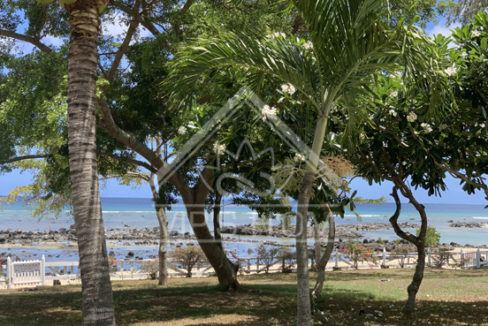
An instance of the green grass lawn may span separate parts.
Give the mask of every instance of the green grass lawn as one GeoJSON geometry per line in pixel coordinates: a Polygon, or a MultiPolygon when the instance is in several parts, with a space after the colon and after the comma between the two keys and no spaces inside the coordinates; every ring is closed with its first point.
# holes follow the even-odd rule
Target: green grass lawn
{"type": "MultiPolygon", "coordinates": [[[[400,314],[406,295],[406,288],[413,273],[413,269],[393,270],[342,271],[329,273],[323,298],[317,304],[331,319],[330,325],[414,325],[447,325],[488,325],[488,270],[458,271],[427,270],[418,298],[417,312],[408,319],[400,314]]],[[[171,279],[169,288],[159,288],[154,281],[122,281],[113,283],[118,325],[293,325],[295,320],[295,290],[296,274],[261,274],[239,278],[244,288],[236,293],[220,292],[215,278],[171,279]]],[[[79,286],[39,288],[30,292],[20,290],[0,291],[0,325],[79,325],[81,321],[81,295],[79,286]]]]}

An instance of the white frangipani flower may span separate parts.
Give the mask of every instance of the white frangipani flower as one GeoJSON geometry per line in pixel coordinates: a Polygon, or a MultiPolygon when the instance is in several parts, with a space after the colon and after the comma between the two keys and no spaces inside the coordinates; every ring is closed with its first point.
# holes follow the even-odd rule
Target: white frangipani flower
{"type": "Polygon", "coordinates": [[[485,128],[485,123],[483,123],[481,124],[480,125],[481,128],[485,128]]]}
{"type": "Polygon", "coordinates": [[[271,107],[268,105],[264,105],[261,111],[263,121],[266,120],[267,117],[275,117],[277,113],[277,109],[275,107],[271,107]]]}
{"type": "Polygon", "coordinates": [[[388,148],[388,143],[384,141],[382,143],[383,147],[388,148]]]}
{"type": "Polygon", "coordinates": [[[417,120],[417,116],[414,112],[410,112],[407,116],[407,121],[412,123],[416,121],[417,120]]]}
{"type": "Polygon", "coordinates": [[[225,152],[226,148],[226,146],[227,145],[223,144],[214,143],[214,144],[213,148],[215,153],[219,154],[225,152]]]}
{"type": "Polygon", "coordinates": [[[407,164],[406,160],[405,162],[404,160],[402,163],[403,166],[406,166],[407,164]]]}
{"type": "Polygon", "coordinates": [[[183,126],[180,126],[177,131],[179,135],[183,135],[187,132],[187,128],[183,126]]]}
{"type": "Polygon", "coordinates": [[[397,117],[397,112],[395,110],[391,109],[391,111],[390,109],[388,113],[390,113],[388,114],[394,117],[397,117]]]}
{"type": "Polygon", "coordinates": [[[451,76],[453,76],[457,74],[457,68],[455,66],[451,66],[446,69],[445,70],[446,75],[450,77],[451,76]]]}
{"type": "Polygon", "coordinates": [[[285,84],[281,85],[281,89],[283,93],[288,93],[286,94],[292,95],[296,92],[296,88],[290,83],[285,84]]]}
{"type": "Polygon", "coordinates": [[[307,41],[303,46],[306,50],[312,50],[313,48],[313,43],[311,41],[307,41]]]}
{"type": "Polygon", "coordinates": [[[301,162],[305,160],[305,158],[302,154],[298,153],[296,153],[294,157],[294,161],[299,162],[301,162]]]}
{"type": "Polygon", "coordinates": [[[460,57],[464,59],[467,58],[468,54],[466,52],[462,52],[460,56],[462,56],[460,57]]]}
{"type": "Polygon", "coordinates": [[[426,123],[421,123],[421,127],[422,127],[425,133],[429,133],[433,131],[433,130],[430,124],[426,123]]]}
{"type": "Polygon", "coordinates": [[[198,128],[193,121],[191,121],[189,122],[187,127],[190,129],[198,129],[198,128]]]}
{"type": "Polygon", "coordinates": [[[394,91],[391,93],[390,93],[389,97],[393,99],[397,97],[398,95],[398,91],[394,90],[396,91],[394,91]]]}
{"type": "Polygon", "coordinates": [[[473,32],[472,30],[471,37],[474,38],[479,37],[481,36],[481,32],[478,30],[474,30],[473,32]]]}
{"type": "Polygon", "coordinates": [[[282,32],[277,32],[267,35],[268,40],[269,39],[280,38],[280,37],[282,38],[286,38],[286,34],[282,32]]]}

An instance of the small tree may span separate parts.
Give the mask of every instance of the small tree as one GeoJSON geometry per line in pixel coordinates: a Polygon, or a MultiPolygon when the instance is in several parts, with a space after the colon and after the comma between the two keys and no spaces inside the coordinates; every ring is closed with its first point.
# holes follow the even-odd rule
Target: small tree
{"type": "Polygon", "coordinates": [[[178,266],[186,270],[187,272],[186,277],[192,277],[192,269],[201,265],[205,261],[205,257],[202,251],[199,247],[195,246],[188,246],[183,248],[179,248],[171,252],[170,251],[170,256],[176,264],[178,266]]]}
{"type": "MultiPolygon", "coordinates": [[[[440,240],[441,235],[440,234],[433,226],[428,226],[427,229],[425,237],[425,247],[429,248],[430,247],[434,247],[438,245],[440,240]]],[[[420,232],[420,228],[419,228],[416,233],[417,237],[419,236],[420,232]]]]}
{"type": "Polygon", "coordinates": [[[269,273],[269,268],[275,263],[279,250],[278,248],[269,248],[269,249],[263,244],[261,244],[258,248],[257,250],[258,258],[265,268],[265,274],[269,273]]]}
{"type": "Polygon", "coordinates": [[[349,258],[353,263],[354,268],[358,270],[358,261],[371,261],[376,264],[376,261],[374,255],[374,249],[363,246],[356,242],[346,242],[346,247],[343,251],[345,256],[349,258]]]}

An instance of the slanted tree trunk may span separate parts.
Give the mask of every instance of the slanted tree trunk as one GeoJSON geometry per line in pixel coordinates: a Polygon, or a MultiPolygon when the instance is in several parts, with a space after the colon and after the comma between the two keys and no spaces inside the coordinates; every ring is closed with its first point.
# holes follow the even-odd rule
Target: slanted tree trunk
{"type": "MultiPolygon", "coordinates": [[[[320,234],[315,235],[315,242],[319,244],[319,245],[315,244],[316,256],[316,260],[317,278],[316,283],[312,292],[312,297],[315,299],[321,296],[325,279],[325,270],[328,262],[334,249],[335,235],[335,222],[333,213],[330,209],[329,205],[324,204],[324,209],[326,216],[326,220],[329,226],[327,243],[325,251],[323,255],[320,255],[320,238],[320,234]]],[[[316,233],[316,231],[321,231],[318,229],[313,233],[316,233]]]]}
{"type": "Polygon", "coordinates": [[[403,180],[397,179],[393,180],[395,184],[392,194],[396,204],[396,210],[394,214],[390,219],[390,221],[396,234],[401,238],[408,241],[416,246],[418,257],[417,263],[412,281],[407,290],[408,294],[408,298],[403,310],[405,314],[409,314],[414,311],[415,307],[416,294],[417,294],[423,279],[425,264],[425,240],[427,228],[427,217],[424,206],[422,204],[418,203],[410,190],[406,185],[403,180]],[[398,224],[398,220],[401,209],[401,203],[398,194],[398,188],[404,197],[408,198],[420,214],[421,222],[420,232],[418,237],[402,230],[398,224]]]}
{"type": "Polygon", "coordinates": [[[113,300],[101,207],[97,169],[96,141],[95,94],[96,87],[98,55],[97,48],[97,41],[99,30],[99,15],[96,2],[79,0],[75,4],[67,6],[70,17],[69,23],[71,28],[68,70],[68,137],[70,176],[72,193],[73,212],[78,242],[82,288],[82,309],[84,325],[115,325],[113,300]]]}
{"type": "Polygon", "coordinates": [[[239,286],[237,279],[237,274],[238,266],[231,262],[226,256],[220,244],[216,242],[209,230],[205,220],[205,213],[204,202],[191,205],[186,205],[191,226],[199,244],[203,251],[207,259],[214,269],[218,277],[219,283],[223,290],[236,290],[239,286]]]}
{"type": "Polygon", "coordinates": [[[197,240],[208,261],[214,269],[217,275],[220,285],[223,290],[235,290],[239,288],[239,284],[237,278],[238,265],[234,264],[226,257],[225,253],[222,249],[221,242],[216,240],[210,231],[206,222],[205,215],[206,198],[209,192],[203,182],[198,184],[191,189],[180,191],[184,204],[186,208],[190,224],[197,240]]]}

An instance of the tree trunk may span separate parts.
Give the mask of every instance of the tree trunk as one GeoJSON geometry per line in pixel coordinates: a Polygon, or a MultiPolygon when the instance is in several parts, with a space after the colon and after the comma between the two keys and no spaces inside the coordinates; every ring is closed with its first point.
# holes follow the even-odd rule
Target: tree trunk
{"type": "Polygon", "coordinates": [[[296,231],[296,250],[297,272],[297,325],[311,325],[311,305],[309,283],[308,258],[307,237],[308,213],[308,205],[310,200],[311,192],[315,176],[316,175],[312,172],[307,171],[304,176],[298,200],[296,231]]]}
{"type": "Polygon", "coordinates": [[[159,194],[154,182],[156,177],[152,173],[148,180],[152,193],[155,204],[155,209],[160,231],[159,247],[158,254],[159,265],[158,268],[159,270],[158,285],[167,286],[168,282],[168,265],[167,261],[168,259],[168,255],[167,251],[169,240],[168,228],[168,224],[165,209],[165,207],[161,205],[158,206],[159,194]]]}
{"type": "Polygon", "coordinates": [[[77,6],[69,10],[71,31],[70,38],[68,82],[68,137],[70,176],[71,181],[73,212],[78,242],[82,288],[82,301],[83,321],[84,325],[115,325],[113,300],[101,207],[97,170],[96,143],[95,96],[98,58],[97,43],[99,28],[99,18],[97,6],[91,2],[79,2],[77,6]]]}
{"type": "Polygon", "coordinates": [[[159,252],[158,250],[159,264],[159,272],[158,285],[167,286],[168,282],[168,270],[167,257],[168,253],[167,251],[169,240],[167,219],[164,207],[156,207],[156,212],[160,229],[159,252]]]}
{"type": "Polygon", "coordinates": [[[408,298],[403,310],[404,314],[409,314],[413,312],[415,308],[416,295],[420,287],[423,277],[425,265],[425,240],[428,221],[424,206],[417,201],[410,190],[406,185],[402,179],[394,179],[395,185],[392,194],[396,204],[396,211],[390,219],[390,221],[396,234],[401,238],[408,241],[416,246],[418,257],[416,268],[412,281],[407,290],[408,294],[408,298]],[[401,207],[401,203],[398,194],[398,188],[404,197],[409,199],[412,204],[416,209],[418,211],[421,218],[421,224],[419,236],[415,236],[407,232],[405,232],[398,226],[398,219],[400,215],[401,207]]]}
{"type": "Polygon", "coordinates": [[[190,223],[197,240],[207,259],[214,269],[218,277],[219,283],[223,290],[236,290],[239,286],[237,279],[237,274],[238,266],[231,262],[226,256],[220,245],[216,241],[210,232],[206,223],[205,216],[205,203],[204,201],[200,203],[185,203],[190,223]]]}
{"type": "Polygon", "coordinates": [[[413,312],[415,308],[415,304],[416,296],[420,287],[421,283],[423,279],[425,264],[425,247],[422,242],[417,245],[417,249],[418,259],[414,275],[412,281],[407,290],[408,294],[408,298],[403,310],[407,315],[413,312]]]}
{"type": "Polygon", "coordinates": [[[308,261],[307,238],[308,212],[309,204],[316,171],[319,165],[321,153],[327,127],[327,115],[332,103],[328,103],[325,107],[321,117],[317,121],[314,134],[314,138],[311,152],[307,153],[307,169],[304,175],[298,199],[296,227],[297,277],[297,326],[307,326],[311,325],[311,301],[309,284],[308,261]]]}
{"type": "Polygon", "coordinates": [[[219,217],[220,219],[221,206],[222,196],[221,194],[217,192],[213,211],[213,221],[214,233],[214,237],[218,246],[223,250],[222,239],[220,230],[220,222],[219,217]]]}
{"type": "MultiPolygon", "coordinates": [[[[312,292],[312,297],[315,299],[321,296],[325,279],[325,270],[328,262],[334,249],[335,235],[335,221],[334,216],[331,211],[329,205],[323,205],[326,213],[326,220],[329,225],[327,245],[324,253],[321,257],[319,252],[317,256],[317,261],[316,265],[317,271],[317,278],[316,283],[312,292]]],[[[319,238],[319,244],[320,242],[320,236],[319,238]]],[[[319,246],[319,251],[320,249],[320,244],[319,246]]]]}

